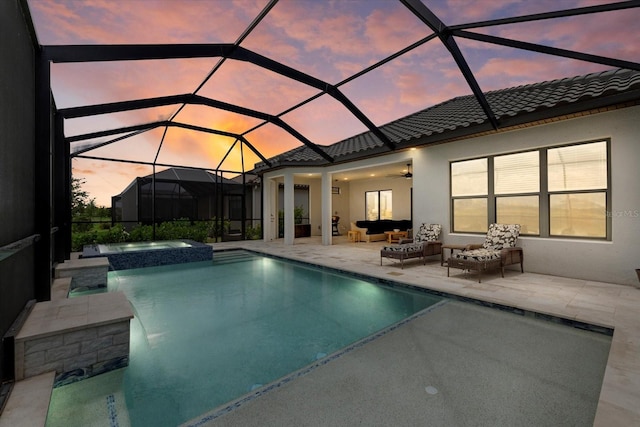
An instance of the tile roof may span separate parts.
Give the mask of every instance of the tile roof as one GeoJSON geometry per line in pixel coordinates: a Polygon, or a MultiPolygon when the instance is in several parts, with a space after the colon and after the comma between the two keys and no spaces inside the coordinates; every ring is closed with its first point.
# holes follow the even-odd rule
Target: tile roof
{"type": "MultiPolygon", "coordinates": [[[[607,71],[502,89],[484,93],[501,128],[539,120],[640,99],[640,71],[617,69],[607,71]]],[[[380,130],[399,147],[428,144],[455,137],[471,135],[492,130],[490,123],[474,95],[457,97],[381,126],[380,130]]],[[[319,146],[337,161],[350,160],[389,151],[383,142],[369,131],[326,146],[319,146]]],[[[316,153],[304,145],[270,159],[275,167],[290,164],[328,164],[316,153]]],[[[267,170],[265,163],[258,163],[255,170],[267,170]]]]}

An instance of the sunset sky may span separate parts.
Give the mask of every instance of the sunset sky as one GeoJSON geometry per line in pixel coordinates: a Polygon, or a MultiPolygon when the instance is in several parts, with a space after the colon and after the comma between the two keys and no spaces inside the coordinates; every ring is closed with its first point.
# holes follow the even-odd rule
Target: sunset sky
{"type": "MultiPolygon", "coordinates": [[[[429,29],[397,0],[280,0],[240,45],[331,84],[336,84],[432,33],[429,29]]],[[[40,45],[99,44],[233,43],[269,2],[261,0],[28,0],[40,45]]],[[[378,126],[455,97],[472,93],[447,50],[437,38],[338,88],[378,126]]],[[[205,59],[137,61],[52,65],[52,87],[57,108],[64,108],[195,92],[220,59],[205,59]]],[[[624,60],[640,60],[640,8],[627,10],[475,29],[471,31],[624,60]]],[[[611,67],[455,38],[483,91],[600,71],[611,67]]],[[[317,94],[318,90],[245,62],[226,60],[197,93],[205,97],[276,115],[317,94]]],[[[216,169],[235,139],[169,127],[160,151],[163,129],[153,130],[85,153],[92,156],[143,161],[163,163],[216,169]]],[[[447,26],[608,3],[604,1],[553,0],[422,0],[447,26]]],[[[327,145],[368,130],[345,107],[326,94],[306,105],[280,117],[314,144],[327,145]]],[[[150,166],[81,159],[74,159],[73,176],[87,180],[84,188],[99,205],[110,205],[110,197],[119,193],[136,177],[152,173],[150,166]]],[[[178,111],[179,105],[65,121],[65,136],[69,136],[168,119],[178,111]]],[[[175,121],[241,134],[260,124],[261,120],[203,106],[187,106],[175,117],[175,121]]],[[[298,140],[274,125],[265,125],[244,135],[267,158],[301,145],[298,140]]],[[[241,171],[240,150],[236,148],[220,167],[225,170],[241,171]]],[[[250,170],[259,159],[246,146],[243,150],[245,170],[250,170]]],[[[71,145],[74,151],[87,142],[71,145]]],[[[116,137],[110,137],[90,142],[102,142],[116,137]]]]}

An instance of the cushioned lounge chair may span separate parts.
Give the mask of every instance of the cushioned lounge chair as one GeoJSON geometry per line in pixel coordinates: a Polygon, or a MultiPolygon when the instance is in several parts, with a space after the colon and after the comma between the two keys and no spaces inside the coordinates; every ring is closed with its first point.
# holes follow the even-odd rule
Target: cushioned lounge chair
{"type": "Polygon", "coordinates": [[[426,256],[436,255],[441,253],[442,242],[438,241],[442,226],[438,224],[427,224],[423,223],[413,239],[401,239],[398,244],[385,246],[381,250],[380,266],[382,262],[383,257],[400,260],[402,269],[404,266],[404,260],[415,258],[423,258],[423,266],[426,262],[426,256]]]}
{"type": "Polygon", "coordinates": [[[504,278],[504,266],[512,264],[519,264],[523,273],[523,248],[515,246],[520,232],[520,224],[491,224],[487,233],[484,244],[470,244],[462,251],[454,254],[447,260],[447,276],[449,276],[449,268],[457,268],[465,270],[474,270],[478,272],[478,281],[480,284],[482,272],[492,269],[500,268],[502,277],[504,278]]]}

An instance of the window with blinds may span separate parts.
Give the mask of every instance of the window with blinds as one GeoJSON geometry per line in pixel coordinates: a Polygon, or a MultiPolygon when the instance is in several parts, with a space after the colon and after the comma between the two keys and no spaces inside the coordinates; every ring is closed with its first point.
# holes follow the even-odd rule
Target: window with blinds
{"type": "Polygon", "coordinates": [[[606,213],[610,204],[609,167],[609,141],[598,141],[550,148],[542,148],[528,151],[453,162],[450,166],[452,228],[453,232],[486,232],[489,223],[520,223],[522,236],[609,238],[610,220],[606,213]]]}
{"type": "Polygon", "coordinates": [[[540,154],[538,150],[526,152],[499,156],[494,157],[493,166],[496,222],[510,224],[520,224],[522,235],[538,235],[540,230],[539,211],[540,169],[540,154]]]}
{"type": "Polygon", "coordinates": [[[550,216],[550,236],[559,236],[606,237],[608,176],[607,143],[603,142],[576,145],[556,148],[548,150],[547,164],[550,216]]]}
{"type": "Polygon", "coordinates": [[[452,230],[459,232],[487,232],[487,226],[488,177],[488,162],[486,158],[451,163],[451,185],[453,220],[452,230]]]}

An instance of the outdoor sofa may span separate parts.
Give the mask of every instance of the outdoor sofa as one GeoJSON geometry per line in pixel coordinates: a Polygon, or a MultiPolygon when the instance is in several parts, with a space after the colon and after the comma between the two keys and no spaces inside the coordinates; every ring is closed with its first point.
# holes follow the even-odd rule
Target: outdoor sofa
{"type": "Polygon", "coordinates": [[[361,236],[361,241],[369,242],[386,240],[387,236],[383,233],[386,231],[393,231],[397,229],[401,231],[408,231],[412,226],[412,222],[409,220],[380,220],[372,221],[364,220],[362,221],[358,221],[354,224],[352,223],[351,229],[354,231],[360,231],[361,236]]]}

